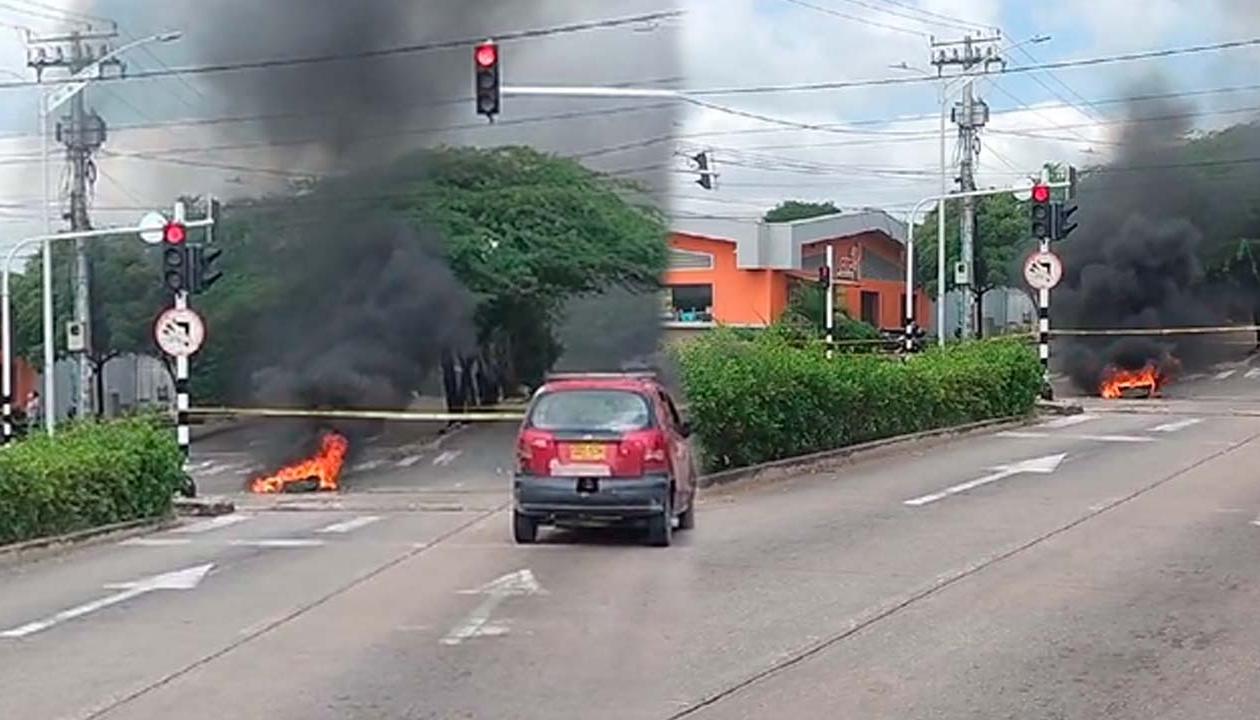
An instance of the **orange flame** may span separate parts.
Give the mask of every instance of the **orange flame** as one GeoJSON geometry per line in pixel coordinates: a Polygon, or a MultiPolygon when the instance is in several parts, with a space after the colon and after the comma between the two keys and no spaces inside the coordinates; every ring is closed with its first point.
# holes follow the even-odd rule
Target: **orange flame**
{"type": "Polygon", "coordinates": [[[1125,370],[1113,367],[1109,367],[1105,372],[1100,387],[1100,394],[1103,398],[1112,399],[1121,398],[1125,390],[1140,389],[1146,389],[1151,396],[1155,395],[1162,383],[1163,377],[1158,368],[1151,363],[1139,370],[1125,370]]]}
{"type": "Polygon", "coordinates": [[[282,468],[271,476],[255,479],[251,484],[250,490],[255,493],[279,493],[284,491],[288,485],[314,479],[318,484],[317,489],[321,491],[336,491],[338,487],[338,480],[348,449],[348,439],[337,433],[331,432],[323,436],[320,449],[314,456],[282,468]]]}

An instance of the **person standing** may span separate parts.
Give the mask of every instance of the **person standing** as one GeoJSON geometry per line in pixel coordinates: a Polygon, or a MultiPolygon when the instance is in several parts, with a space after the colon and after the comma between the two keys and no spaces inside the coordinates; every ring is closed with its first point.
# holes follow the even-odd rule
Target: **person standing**
{"type": "Polygon", "coordinates": [[[38,430],[41,419],[41,407],[39,394],[37,390],[33,390],[29,393],[25,408],[26,418],[28,433],[38,430]]]}

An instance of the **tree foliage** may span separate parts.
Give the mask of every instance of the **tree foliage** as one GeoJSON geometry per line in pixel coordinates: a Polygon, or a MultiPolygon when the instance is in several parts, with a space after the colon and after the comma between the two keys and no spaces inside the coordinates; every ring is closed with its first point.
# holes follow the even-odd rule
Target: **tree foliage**
{"type": "Polygon", "coordinates": [[[786,222],[811,218],[826,215],[838,213],[842,210],[831,201],[821,202],[787,200],[780,203],[765,214],[764,218],[765,222],[786,222]]]}
{"type": "MultiPolygon", "coordinates": [[[[1020,261],[1037,243],[1031,238],[1029,205],[1006,193],[977,198],[975,248],[977,291],[980,295],[994,288],[1003,286],[1018,287],[1022,282],[1020,275],[1020,261]]],[[[932,297],[937,297],[937,213],[934,208],[916,229],[915,238],[916,274],[932,297]]],[[[946,206],[946,291],[953,289],[953,267],[960,258],[959,220],[961,211],[960,202],[956,201],[946,206]]]]}

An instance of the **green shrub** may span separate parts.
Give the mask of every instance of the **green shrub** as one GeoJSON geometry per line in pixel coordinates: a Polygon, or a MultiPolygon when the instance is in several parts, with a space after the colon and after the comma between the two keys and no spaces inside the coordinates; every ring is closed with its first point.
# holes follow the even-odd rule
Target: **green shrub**
{"type": "Polygon", "coordinates": [[[173,495],[181,479],[181,454],[170,428],[162,428],[153,419],[134,419],[108,423],[83,423],[64,430],[52,438],[39,435],[0,450],[0,545],[137,519],[160,516],[170,511],[173,495]]]}
{"type": "Polygon", "coordinates": [[[683,384],[693,424],[711,470],[734,468],[904,434],[981,420],[1027,414],[1032,410],[1041,382],[1040,365],[1031,349],[1015,341],[978,342],[931,350],[904,360],[888,356],[839,354],[830,362],[818,346],[799,347],[777,333],[764,333],[750,341],[722,329],[678,349],[683,384]]]}

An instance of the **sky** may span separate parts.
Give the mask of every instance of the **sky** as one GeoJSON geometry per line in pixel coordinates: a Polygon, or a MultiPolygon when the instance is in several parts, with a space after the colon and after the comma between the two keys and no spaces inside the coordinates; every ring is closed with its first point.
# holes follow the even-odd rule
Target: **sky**
{"type": "MultiPolygon", "coordinates": [[[[1252,85],[1260,49],[1232,49],[1036,72],[1018,72],[1020,67],[1260,37],[1260,4],[1249,0],[1067,0],[1051,3],[1002,0],[538,0],[527,13],[498,12],[448,25],[426,21],[462,0],[413,1],[418,21],[381,40],[383,45],[596,19],[678,7],[684,17],[621,28],[523,40],[505,46],[504,73],[508,84],[624,84],[702,91],[705,106],[683,103],[662,110],[660,101],[507,97],[497,126],[478,125],[469,105],[438,125],[461,130],[412,133],[411,144],[531,144],[650,185],[677,219],[716,217],[750,222],[784,199],[829,200],[844,208],[881,208],[902,218],[915,201],[939,190],[941,86],[930,63],[931,42],[956,40],[969,33],[1002,36],[996,44],[1012,72],[977,78],[974,91],[992,111],[981,138],[977,177],[980,186],[1003,186],[1035,173],[1046,161],[1088,165],[1107,162],[1125,118],[1127,94],[1187,93],[1200,132],[1253,119],[1260,107],[1260,88],[1223,92],[1224,88],[1252,85]],[[698,187],[687,156],[711,151],[719,177],[716,191],[698,187]],[[857,87],[796,92],[711,93],[814,82],[857,82],[857,87]],[[542,123],[530,119],[558,113],[573,116],[542,123]],[[863,84],[890,78],[900,84],[863,84]]],[[[282,149],[252,147],[250,125],[203,122],[240,112],[227,83],[205,75],[124,81],[90,88],[89,100],[114,129],[98,162],[93,214],[98,224],[131,224],[146,209],[168,208],[174,194],[213,192],[229,198],[283,190],[291,178],[337,170],[301,143],[282,149]]],[[[206,13],[188,0],[102,0],[90,6],[64,0],[3,0],[0,11],[0,248],[41,227],[35,90],[5,85],[33,78],[25,63],[25,27],[42,34],[68,29],[66,10],[108,14],[133,38],[173,27],[186,31],[185,39],[128,55],[131,71],[198,65],[217,59],[205,53],[206,13]]],[[[300,38],[250,37],[248,27],[233,26],[245,47],[235,59],[274,57],[300,49],[300,38]]],[[[464,48],[449,56],[451,97],[468,93],[464,48]]],[[[946,161],[956,162],[956,132],[947,131],[946,161]]],[[[58,155],[52,169],[59,188],[65,171],[58,155]]],[[[958,98],[959,82],[952,83],[946,107],[958,98]]]]}

